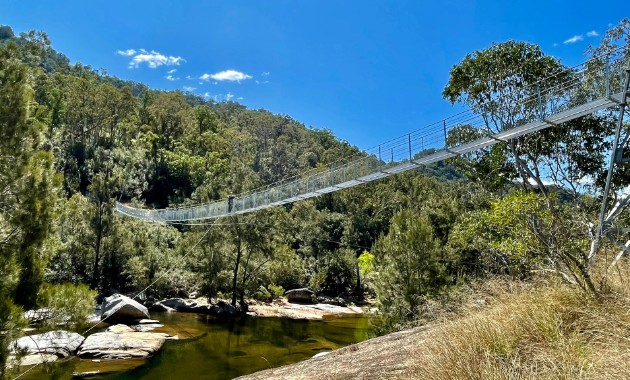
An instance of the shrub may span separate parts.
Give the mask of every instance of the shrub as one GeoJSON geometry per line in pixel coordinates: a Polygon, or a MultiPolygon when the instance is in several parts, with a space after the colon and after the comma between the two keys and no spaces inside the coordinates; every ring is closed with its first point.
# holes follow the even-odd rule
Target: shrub
{"type": "Polygon", "coordinates": [[[254,299],[261,301],[267,302],[271,300],[272,296],[272,295],[265,287],[261,285],[258,289],[253,295],[254,299]]]}
{"type": "Polygon", "coordinates": [[[38,294],[38,303],[40,307],[49,309],[52,318],[43,322],[49,327],[54,328],[59,324],[69,324],[71,328],[79,328],[83,326],[87,323],[88,316],[94,312],[96,302],[97,292],[90,289],[84,284],[77,285],[69,284],[52,284],[44,283],[38,294]]]}
{"type": "Polygon", "coordinates": [[[272,299],[276,299],[281,298],[284,294],[285,291],[283,287],[281,286],[277,286],[273,284],[270,284],[268,287],[269,292],[271,293],[271,297],[272,299]]]}
{"type": "Polygon", "coordinates": [[[339,249],[339,250],[325,253],[318,261],[316,265],[317,269],[316,273],[311,279],[311,286],[316,292],[320,291],[325,294],[333,296],[339,296],[349,291],[355,282],[356,278],[356,263],[355,252],[350,249],[339,249]]]}

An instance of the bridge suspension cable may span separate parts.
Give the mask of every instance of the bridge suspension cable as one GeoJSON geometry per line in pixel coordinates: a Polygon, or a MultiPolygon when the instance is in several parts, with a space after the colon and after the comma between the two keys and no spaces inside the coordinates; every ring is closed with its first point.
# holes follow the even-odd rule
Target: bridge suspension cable
{"type": "Polygon", "coordinates": [[[215,219],[225,216],[243,214],[295,202],[367,183],[430,164],[468,153],[545,129],[623,103],[625,63],[622,52],[619,48],[605,56],[596,57],[572,68],[563,69],[515,94],[509,94],[493,99],[508,102],[513,109],[527,110],[527,114],[522,114],[522,124],[515,126],[491,126],[485,117],[470,109],[424,127],[332,164],[325,170],[319,169],[226,199],[189,207],[158,209],[146,209],[134,207],[117,202],[115,207],[117,212],[132,217],[158,223],[182,222],[215,219]],[[467,125],[480,131],[483,136],[471,142],[451,145],[447,144],[448,131],[463,125],[467,125]]]}

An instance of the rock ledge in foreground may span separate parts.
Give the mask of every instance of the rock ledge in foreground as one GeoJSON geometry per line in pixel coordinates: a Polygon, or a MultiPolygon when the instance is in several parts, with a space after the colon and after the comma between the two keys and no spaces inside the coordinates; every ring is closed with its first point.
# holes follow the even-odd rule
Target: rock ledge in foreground
{"type": "Polygon", "coordinates": [[[93,334],[87,337],[79,349],[78,357],[85,358],[120,359],[145,358],[157,352],[162,346],[169,335],[163,333],[137,332],[131,328],[125,325],[120,324],[112,326],[105,332],[93,334]]]}

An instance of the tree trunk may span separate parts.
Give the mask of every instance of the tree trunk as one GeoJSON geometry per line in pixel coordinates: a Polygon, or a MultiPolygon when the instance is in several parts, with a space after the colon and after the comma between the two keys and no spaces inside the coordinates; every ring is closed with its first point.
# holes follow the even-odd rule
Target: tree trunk
{"type": "Polygon", "coordinates": [[[100,255],[103,231],[103,225],[102,221],[103,215],[103,207],[101,203],[98,208],[98,216],[96,230],[95,255],[93,267],[93,271],[91,285],[92,289],[98,290],[99,278],[99,267],[100,255]]]}
{"type": "Polygon", "coordinates": [[[356,255],[357,260],[355,260],[355,266],[357,279],[356,284],[356,291],[358,295],[362,298],[361,293],[361,276],[359,264],[358,259],[358,257],[361,255],[359,254],[356,255]]]}
{"type": "Polygon", "coordinates": [[[232,294],[232,306],[236,306],[237,294],[237,282],[239,266],[242,254],[241,244],[241,240],[240,236],[237,236],[236,241],[237,255],[234,267],[233,275],[232,294]]]}

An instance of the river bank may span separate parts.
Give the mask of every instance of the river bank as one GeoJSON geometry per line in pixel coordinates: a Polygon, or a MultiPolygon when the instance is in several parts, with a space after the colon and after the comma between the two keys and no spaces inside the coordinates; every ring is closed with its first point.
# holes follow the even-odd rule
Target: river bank
{"type": "MultiPolygon", "coordinates": [[[[368,339],[372,331],[368,319],[363,316],[355,318],[345,318],[328,321],[304,320],[293,320],[285,318],[255,318],[244,316],[233,319],[217,319],[210,316],[190,313],[152,313],[152,317],[165,326],[153,332],[167,331],[179,336],[180,340],[167,340],[159,351],[149,358],[119,360],[74,358],[56,363],[55,373],[57,378],[112,379],[116,378],[154,380],[169,378],[224,380],[271,368],[306,360],[321,352],[330,352],[348,345],[368,339]]],[[[53,376],[42,371],[34,372],[23,379],[45,379],[53,376]]]]}
{"type": "MultiPolygon", "coordinates": [[[[306,359],[321,352],[326,352],[367,339],[371,331],[368,320],[359,308],[320,304],[306,305],[292,304],[283,299],[270,303],[255,302],[247,313],[232,315],[228,318],[221,318],[207,313],[213,306],[204,299],[170,299],[159,302],[173,307],[167,312],[150,311],[151,320],[110,325],[104,323],[79,346],[75,353],[59,360],[55,367],[67,376],[77,378],[104,379],[124,372],[127,378],[160,378],[164,371],[189,372],[195,376],[205,376],[204,371],[217,372],[216,379],[229,378],[306,359]],[[181,365],[189,367],[182,370],[181,365]]],[[[44,378],[48,376],[42,371],[37,371],[35,376],[26,378],[44,378]]]]}
{"type": "Polygon", "coordinates": [[[424,326],[406,330],[357,343],[305,361],[244,376],[240,380],[282,379],[286,380],[351,379],[608,379],[630,379],[630,371],[626,364],[630,351],[627,339],[630,329],[630,287],[625,281],[620,284],[611,283],[612,291],[593,297],[575,287],[553,281],[543,281],[539,283],[517,282],[501,283],[490,281],[483,293],[475,292],[458,312],[433,321],[424,326]]]}

